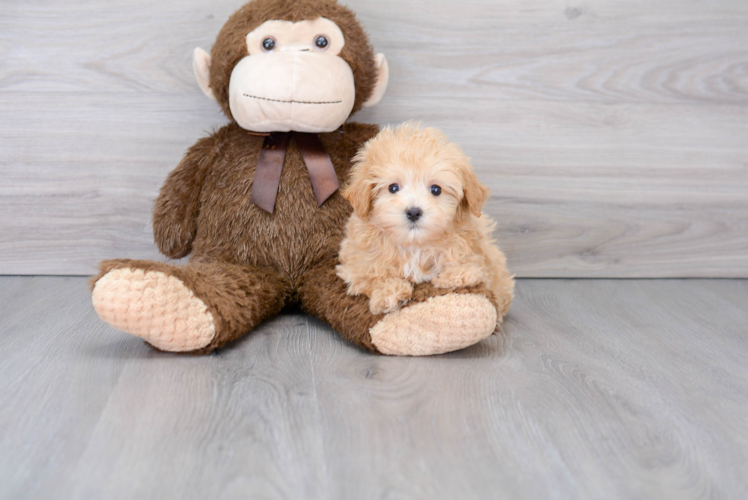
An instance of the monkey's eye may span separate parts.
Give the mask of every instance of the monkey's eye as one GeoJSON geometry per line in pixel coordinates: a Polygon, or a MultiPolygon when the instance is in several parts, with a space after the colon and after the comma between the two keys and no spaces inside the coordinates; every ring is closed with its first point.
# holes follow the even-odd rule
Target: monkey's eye
{"type": "Polygon", "coordinates": [[[400,189],[400,186],[396,183],[394,183],[390,185],[389,184],[388,191],[393,194],[397,193],[400,189]]]}
{"type": "Polygon", "coordinates": [[[329,45],[329,41],[327,37],[323,35],[318,35],[320,36],[315,37],[315,44],[317,48],[321,50],[325,50],[327,49],[329,45]]]}
{"type": "Polygon", "coordinates": [[[438,196],[441,194],[442,190],[440,186],[436,185],[432,185],[430,188],[431,195],[438,196]]]}
{"type": "Polygon", "coordinates": [[[276,46],[276,40],[272,37],[266,37],[262,42],[262,46],[263,50],[268,51],[268,52],[273,50],[276,46]]]}

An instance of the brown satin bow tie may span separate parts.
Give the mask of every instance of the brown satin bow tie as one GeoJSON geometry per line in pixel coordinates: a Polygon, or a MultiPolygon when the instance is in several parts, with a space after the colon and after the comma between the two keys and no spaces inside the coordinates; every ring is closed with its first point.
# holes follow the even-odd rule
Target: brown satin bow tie
{"type": "Polygon", "coordinates": [[[295,132],[275,132],[266,136],[259,157],[251,193],[251,201],[267,212],[273,213],[288,142],[292,135],[307,168],[318,205],[321,206],[339,187],[339,182],[330,157],[316,134],[295,132]]]}

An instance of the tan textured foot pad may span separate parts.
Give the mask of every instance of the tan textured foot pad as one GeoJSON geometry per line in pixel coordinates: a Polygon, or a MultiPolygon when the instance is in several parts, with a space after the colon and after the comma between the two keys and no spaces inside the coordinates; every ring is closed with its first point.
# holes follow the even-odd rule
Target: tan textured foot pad
{"type": "Polygon", "coordinates": [[[212,315],[202,301],[196,297],[179,279],[157,271],[146,272],[136,269],[122,268],[112,270],[97,281],[92,293],[93,305],[101,319],[118,329],[142,338],[157,348],[165,351],[180,352],[197,350],[209,344],[215,336],[215,327],[212,315]]]}
{"type": "Polygon", "coordinates": [[[496,328],[497,316],[496,309],[484,295],[455,293],[430,298],[426,301],[396,311],[387,315],[370,329],[371,341],[381,353],[391,355],[421,356],[445,353],[461,349],[474,344],[491,335],[496,328]]]}

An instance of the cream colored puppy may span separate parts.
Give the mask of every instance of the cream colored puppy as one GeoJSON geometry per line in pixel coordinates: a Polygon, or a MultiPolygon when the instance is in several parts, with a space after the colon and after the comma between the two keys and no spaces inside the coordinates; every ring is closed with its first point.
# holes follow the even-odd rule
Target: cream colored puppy
{"type": "Polygon", "coordinates": [[[496,295],[499,320],[507,312],[512,299],[514,282],[506,267],[504,255],[493,242],[491,235],[495,223],[481,211],[489,193],[488,188],[479,182],[467,157],[458,145],[449,142],[445,135],[435,128],[420,128],[417,124],[407,123],[395,128],[385,128],[365,145],[355,158],[350,182],[341,194],[353,205],[354,212],[347,225],[347,235],[342,243],[337,273],[348,285],[348,293],[352,295],[364,294],[370,298],[370,309],[373,314],[391,312],[404,304],[411,298],[414,284],[430,282],[436,287],[458,288],[484,284],[496,295]]]}

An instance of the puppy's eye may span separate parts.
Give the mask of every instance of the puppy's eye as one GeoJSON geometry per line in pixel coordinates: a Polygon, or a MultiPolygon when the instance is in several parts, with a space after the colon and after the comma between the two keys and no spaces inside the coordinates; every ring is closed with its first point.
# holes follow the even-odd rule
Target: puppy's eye
{"type": "Polygon", "coordinates": [[[318,35],[320,36],[315,37],[315,43],[316,47],[320,50],[325,50],[327,49],[329,45],[329,41],[327,37],[323,35],[318,35]]]}
{"type": "Polygon", "coordinates": [[[389,185],[388,190],[388,191],[393,194],[397,193],[400,189],[400,186],[397,184],[396,183],[389,185]]]}
{"type": "Polygon", "coordinates": [[[273,50],[276,46],[276,42],[274,38],[272,37],[266,37],[262,42],[262,46],[263,50],[268,51],[268,52],[273,50]]]}
{"type": "Polygon", "coordinates": [[[431,195],[438,196],[441,194],[442,190],[440,186],[436,185],[432,185],[430,188],[431,195]]]}

